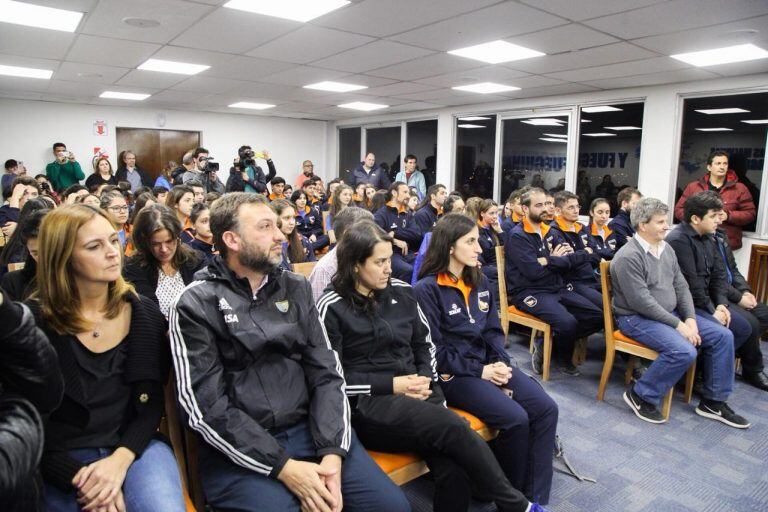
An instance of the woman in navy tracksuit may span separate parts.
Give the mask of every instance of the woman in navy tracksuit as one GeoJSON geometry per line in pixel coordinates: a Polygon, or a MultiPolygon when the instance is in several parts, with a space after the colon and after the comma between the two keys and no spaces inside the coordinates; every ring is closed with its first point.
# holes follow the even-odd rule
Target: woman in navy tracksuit
{"type": "Polygon", "coordinates": [[[591,247],[594,253],[599,254],[602,259],[607,260],[611,260],[615,254],[616,248],[615,233],[608,227],[608,223],[610,216],[610,206],[607,199],[601,198],[596,198],[591,203],[589,212],[590,218],[590,222],[587,230],[588,246],[591,247]]]}
{"type": "Polygon", "coordinates": [[[415,452],[426,460],[435,480],[434,511],[439,512],[466,512],[473,489],[486,500],[494,501],[501,512],[542,512],[542,508],[530,501],[511,484],[485,441],[468,427],[466,421],[445,407],[445,400],[439,387],[429,327],[409,284],[391,278],[392,238],[373,221],[360,221],[345,234],[337,249],[338,270],[328,290],[316,303],[329,341],[342,365],[352,412],[351,423],[366,448],[386,452],[415,452]]]}
{"type": "Polygon", "coordinates": [[[305,236],[311,243],[315,251],[321,249],[329,244],[329,237],[323,233],[323,227],[322,214],[319,208],[308,204],[307,196],[305,192],[301,190],[297,190],[292,195],[290,200],[296,207],[296,228],[300,235],[305,236]]]}
{"type": "Polygon", "coordinates": [[[477,268],[478,256],[481,252],[476,224],[473,220],[458,214],[450,214],[437,222],[421,273],[422,278],[414,288],[419,303],[429,321],[432,339],[437,349],[436,357],[441,386],[449,404],[474,414],[491,427],[499,429],[499,435],[494,444],[495,454],[511,483],[532,501],[545,504],[549,501],[553,470],[552,462],[559,408],[536,381],[511,364],[510,358],[504,349],[504,336],[493,301],[494,292],[488,285],[488,281],[477,268]]]}

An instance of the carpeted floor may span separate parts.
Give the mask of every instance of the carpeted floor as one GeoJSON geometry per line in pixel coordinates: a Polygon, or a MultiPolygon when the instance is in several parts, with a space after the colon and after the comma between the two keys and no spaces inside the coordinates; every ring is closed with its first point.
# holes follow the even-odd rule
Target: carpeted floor
{"type": "MultiPolygon", "coordinates": [[[[559,434],[564,443],[568,459],[582,475],[593,477],[598,483],[581,482],[571,477],[555,472],[551,501],[548,507],[551,512],[725,512],[768,511],[768,394],[745,384],[737,378],[729,405],[752,422],[752,428],[740,430],[697,416],[693,411],[699,400],[695,394],[691,404],[685,404],[679,392],[675,394],[669,423],[654,425],[639,420],[623,401],[623,362],[617,357],[603,403],[595,401],[604,355],[604,343],[601,336],[593,336],[589,343],[588,359],[581,368],[581,377],[568,377],[553,369],[550,380],[544,386],[560,407],[559,434]]],[[[404,489],[416,512],[431,511],[432,484],[426,476],[406,485],[404,489]]],[[[509,351],[523,370],[530,372],[530,361],[526,341],[511,334],[512,344],[509,351]]],[[[472,511],[490,511],[496,508],[492,505],[477,504],[472,511]]],[[[763,351],[768,354],[768,343],[763,343],[763,351]]]]}

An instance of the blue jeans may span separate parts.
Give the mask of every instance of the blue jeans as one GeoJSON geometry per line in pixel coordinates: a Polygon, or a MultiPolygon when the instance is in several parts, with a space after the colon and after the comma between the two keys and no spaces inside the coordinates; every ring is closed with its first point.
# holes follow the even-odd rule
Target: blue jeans
{"type": "MultiPolygon", "coordinates": [[[[216,509],[259,512],[283,512],[300,510],[300,502],[279,480],[261,475],[237,465],[213,447],[201,440],[199,458],[200,474],[207,503],[216,509]]],[[[353,433],[351,445],[342,466],[342,493],[345,511],[367,512],[372,510],[388,512],[410,512],[410,506],[402,491],[387,477],[370,457],[353,433]]],[[[291,427],[269,432],[293,459],[317,461],[316,448],[307,423],[300,423],[291,427]]]]}
{"type": "MultiPolygon", "coordinates": [[[[164,442],[152,439],[140,457],[133,462],[127,472],[122,488],[126,509],[132,512],[182,512],[186,511],[177,464],[172,449],[164,442]]],[[[77,512],[81,510],[76,501],[77,496],[74,486],[71,492],[65,493],[56,487],[46,484],[45,489],[46,511],[51,512],[77,512]]],[[[89,464],[110,455],[114,450],[110,448],[84,448],[69,451],[71,456],[84,464],[89,464]]]]}
{"type": "MultiPolygon", "coordinates": [[[[658,406],[670,388],[675,385],[697,357],[697,349],[679,333],[675,328],[639,315],[616,316],[617,327],[626,335],[640,342],[659,353],[658,357],[649,367],[634,387],[634,391],[643,399],[658,406]]],[[[726,401],[732,390],[734,378],[734,338],[732,332],[713,319],[696,314],[696,321],[701,339],[701,358],[703,366],[702,373],[704,381],[702,396],[705,400],[726,401]]]]}

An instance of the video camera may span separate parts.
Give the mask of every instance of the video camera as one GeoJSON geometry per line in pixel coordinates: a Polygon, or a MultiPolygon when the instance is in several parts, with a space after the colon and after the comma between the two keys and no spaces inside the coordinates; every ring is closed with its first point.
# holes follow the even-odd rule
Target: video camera
{"type": "Polygon", "coordinates": [[[210,156],[206,158],[201,158],[199,161],[203,163],[202,168],[201,166],[200,171],[207,173],[217,172],[219,169],[219,163],[213,161],[213,157],[210,156]]]}

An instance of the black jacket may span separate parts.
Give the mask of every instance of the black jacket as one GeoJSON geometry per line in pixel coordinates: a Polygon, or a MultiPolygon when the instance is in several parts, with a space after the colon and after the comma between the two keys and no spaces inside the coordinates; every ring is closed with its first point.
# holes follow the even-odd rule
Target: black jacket
{"type": "Polygon", "coordinates": [[[681,270],[688,283],[695,307],[712,314],[717,306],[723,304],[728,305],[727,290],[729,286],[722,258],[719,254],[712,236],[708,235],[700,235],[687,223],[681,223],[667,235],[666,242],[674,249],[681,270]]]}
{"type": "MultiPolygon", "coordinates": [[[[386,204],[374,213],[374,222],[386,232],[394,232],[394,238],[406,242],[410,253],[414,254],[418,252],[423,238],[423,234],[415,223],[414,213],[406,209],[401,209],[386,204]]],[[[396,252],[400,252],[400,248],[392,247],[396,252]]]]}
{"type": "Polygon", "coordinates": [[[254,472],[276,477],[290,456],[269,431],[308,422],[319,458],[328,454],[346,455],[351,439],[350,414],[341,367],[320,323],[309,283],[300,275],[278,269],[267,276],[266,282],[254,295],[247,280],[238,278],[217,255],[212,264],[197,274],[196,279],[180,296],[170,312],[171,338],[180,404],[188,416],[190,426],[234,463],[254,472]]]}
{"type": "Polygon", "coordinates": [[[626,244],[635,233],[635,231],[632,227],[629,212],[623,209],[620,209],[616,215],[608,224],[609,228],[614,232],[615,244],[615,251],[618,251],[622,246],[626,244]]]}
{"type": "Polygon", "coordinates": [[[738,303],[745,292],[751,292],[751,289],[747,281],[738,269],[733,252],[730,247],[728,237],[725,230],[719,228],[714,235],[714,239],[718,250],[718,254],[721,256],[729,285],[726,290],[727,297],[730,302],[738,303]]]}
{"type": "Polygon", "coordinates": [[[235,166],[230,168],[230,174],[225,187],[226,192],[241,192],[246,191],[246,184],[257,192],[262,193],[267,193],[267,183],[275,177],[276,173],[276,169],[272,160],[268,158],[267,163],[269,172],[266,176],[260,166],[250,166],[254,173],[253,180],[244,180],[241,173],[246,169],[235,166]]]}
{"type": "Polygon", "coordinates": [[[364,299],[360,296],[353,296],[353,300],[344,299],[330,287],[317,303],[319,312],[332,346],[341,359],[347,384],[347,394],[351,397],[363,395],[382,395],[393,394],[393,377],[414,374],[429,377],[433,382],[437,382],[435,347],[432,343],[428,324],[410,285],[397,279],[391,279],[390,286],[376,294],[376,304],[370,313],[362,307],[364,299]]]}
{"type": "MultiPolygon", "coordinates": [[[[153,264],[141,265],[135,257],[128,260],[123,269],[123,275],[126,281],[130,282],[135,287],[137,292],[159,304],[156,294],[156,291],[159,278],[159,268],[153,264]]],[[[188,260],[186,264],[181,267],[180,271],[184,284],[187,285],[193,281],[195,273],[203,268],[207,265],[208,261],[205,255],[195,250],[196,259],[192,260],[188,260]]]]}
{"type": "MultiPolygon", "coordinates": [[[[120,446],[130,449],[138,458],[156,433],[164,410],[164,397],[163,386],[167,379],[169,366],[166,321],[156,305],[147,298],[130,294],[127,299],[132,305],[129,336],[125,339],[129,343],[123,378],[131,387],[130,407],[122,420],[120,446]]],[[[86,427],[90,414],[87,398],[84,393],[80,370],[71,346],[71,336],[59,334],[47,327],[40,314],[39,302],[33,301],[28,304],[35,313],[38,322],[58,354],[59,364],[64,380],[64,396],[60,406],[51,413],[48,423],[65,423],[75,426],[86,427]]],[[[46,443],[41,466],[44,479],[65,492],[73,492],[71,480],[84,464],[71,457],[67,451],[58,447],[57,430],[53,428],[46,428],[46,443]]]]}
{"type": "Polygon", "coordinates": [[[36,289],[36,264],[32,258],[28,258],[24,268],[19,270],[9,272],[3,275],[0,281],[0,285],[8,294],[11,300],[22,302],[27,299],[36,289]]]}
{"type": "Polygon", "coordinates": [[[567,273],[565,277],[567,281],[574,283],[575,282],[584,283],[593,285],[597,283],[594,268],[599,268],[601,256],[593,250],[589,244],[588,234],[587,229],[578,222],[575,222],[572,228],[569,228],[568,223],[557,217],[550,224],[551,229],[554,239],[553,247],[565,243],[571,246],[575,253],[584,253],[586,259],[581,263],[574,266],[571,271],[567,273]],[[592,254],[586,251],[586,247],[590,247],[592,254]]]}
{"type": "MultiPolygon", "coordinates": [[[[140,175],[141,181],[142,186],[144,186],[152,188],[154,184],[154,180],[151,178],[147,172],[138,166],[133,169],[140,175]]],[[[118,182],[123,181],[127,181],[127,168],[118,168],[114,175],[114,179],[118,182]]]]}
{"type": "Polygon", "coordinates": [[[363,162],[360,162],[356,168],[352,172],[350,176],[350,185],[354,190],[358,184],[363,183],[371,184],[372,186],[378,190],[384,190],[388,189],[391,183],[387,174],[377,163],[369,173],[364,168],[363,162]]]}
{"type": "Polygon", "coordinates": [[[428,232],[432,231],[435,225],[442,215],[442,212],[438,212],[438,210],[433,207],[431,203],[427,203],[423,208],[421,208],[414,213],[414,220],[415,224],[422,236],[428,232]]]}

